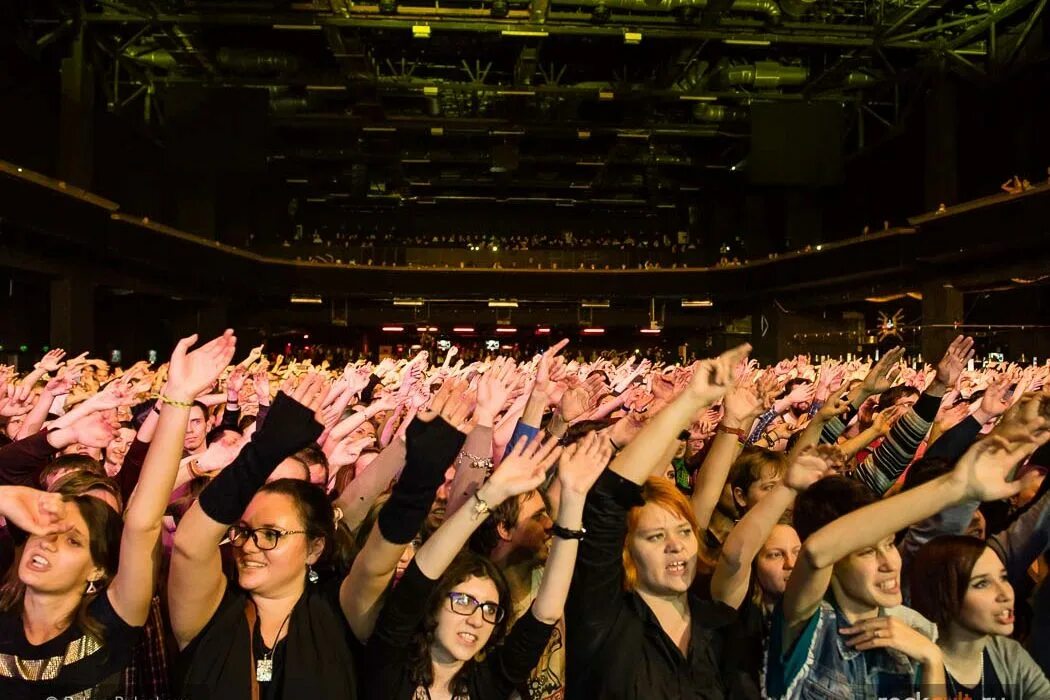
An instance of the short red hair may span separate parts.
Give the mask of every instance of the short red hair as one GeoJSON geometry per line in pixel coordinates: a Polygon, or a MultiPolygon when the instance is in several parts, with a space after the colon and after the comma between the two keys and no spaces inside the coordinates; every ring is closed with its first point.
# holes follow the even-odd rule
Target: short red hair
{"type": "Polygon", "coordinates": [[[644,504],[630,509],[627,516],[627,531],[622,553],[624,572],[624,589],[631,592],[636,588],[638,576],[637,566],[630,552],[628,543],[636,530],[642,509],[649,504],[658,506],[688,522],[699,545],[700,541],[700,529],[690,501],[678,489],[674,482],[666,478],[653,476],[647,479],[642,486],[641,494],[644,504]]]}

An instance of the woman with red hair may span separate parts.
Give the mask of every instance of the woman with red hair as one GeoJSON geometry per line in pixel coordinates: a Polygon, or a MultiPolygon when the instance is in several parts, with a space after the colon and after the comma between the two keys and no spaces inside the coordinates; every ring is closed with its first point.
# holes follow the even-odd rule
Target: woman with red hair
{"type": "Polygon", "coordinates": [[[734,665],[726,642],[736,616],[733,609],[719,602],[703,601],[689,592],[696,574],[700,531],[690,502],[665,478],[653,476],[662,466],[663,449],[690,423],[698,411],[720,399],[732,381],[733,370],[751,349],[746,344],[700,365],[688,389],[651,419],[636,438],[618,455],[590,492],[584,514],[586,537],[582,540],[567,608],[567,672],[567,698],[696,698],[700,692],[706,698],[736,697],[733,691],[734,665]]]}

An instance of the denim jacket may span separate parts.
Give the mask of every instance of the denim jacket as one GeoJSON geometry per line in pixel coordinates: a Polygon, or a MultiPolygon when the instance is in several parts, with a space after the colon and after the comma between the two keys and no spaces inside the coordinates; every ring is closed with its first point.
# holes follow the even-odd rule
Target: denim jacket
{"type": "MultiPolygon", "coordinates": [[[[785,620],[780,605],[774,610],[771,633],[768,641],[762,683],[764,697],[780,700],[869,700],[888,697],[913,697],[919,686],[919,666],[902,653],[891,649],[856,651],[846,645],[847,638],[838,631],[850,624],[831,600],[825,600],[807,624],[792,648],[781,650],[785,620]]],[[[910,624],[924,619],[912,610],[901,607],[879,613],[900,617],[910,624]]],[[[921,623],[912,625],[929,636],[931,630],[921,623]]]]}

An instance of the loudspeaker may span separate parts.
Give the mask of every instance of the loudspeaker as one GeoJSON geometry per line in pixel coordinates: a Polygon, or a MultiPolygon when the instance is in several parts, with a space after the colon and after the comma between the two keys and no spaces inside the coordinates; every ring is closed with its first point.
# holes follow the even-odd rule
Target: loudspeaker
{"type": "Polygon", "coordinates": [[[843,113],[841,105],[836,102],[759,103],[751,105],[751,148],[747,168],[753,184],[792,185],[830,185],[842,182],[842,165],[843,113]]]}

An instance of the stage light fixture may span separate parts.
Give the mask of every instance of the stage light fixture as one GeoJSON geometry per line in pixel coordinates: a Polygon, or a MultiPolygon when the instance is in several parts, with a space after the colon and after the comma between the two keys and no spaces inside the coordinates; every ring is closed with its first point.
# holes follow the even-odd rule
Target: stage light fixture
{"type": "Polygon", "coordinates": [[[488,302],[488,308],[518,308],[519,304],[516,300],[504,300],[490,299],[488,302]]]}
{"type": "Polygon", "coordinates": [[[714,306],[713,301],[709,300],[691,300],[683,299],[681,302],[681,308],[710,308],[714,306]]]}
{"type": "Polygon", "coordinates": [[[290,302],[294,304],[313,304],[318,305],[323,303],[323,300],[321,296],[313,295],[303,295],[293,294],[290,298],[290,302]]]}
{"type": "Polygon", "coordinates": [[[497,327],[495,330],[496,333],[508,334],[512,334],[517,332],[517,328],[511,327],[497,327]]]}
{"type": "Polygon", "coordinates": [[[424,301],[421,299],[396,298],[392,301],[394,306],[412,307],[419,307],[424,305],[424,301]]]}
{"type": "Polygon", "coordinates": [[[388,332],[403,332],[404,330],[403,326],[383,326],[381,331],[388,332]]]}
{"type": "Polygon", "coordinates": [[[599,335],[605,333],[605,329],[597,327],[590,327],[582,329],[582,333],[588,335],[599,335]]]}
{"type": "Polygon", "coordinates": [[[611,303],[607,300],[593,300],[591,301],[585,301],[581,302],[581,308],[609,308],[611,303]]]}
{"type": "Polygon", "coordinates": [[[453,327],[453,331],[457,333],[474,333],[475,329],[472,327],[468,327],[463,326],[459,327],[453,327]]]}

